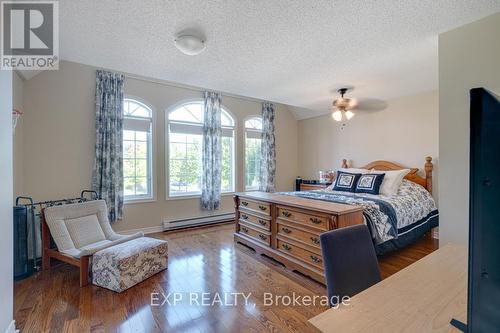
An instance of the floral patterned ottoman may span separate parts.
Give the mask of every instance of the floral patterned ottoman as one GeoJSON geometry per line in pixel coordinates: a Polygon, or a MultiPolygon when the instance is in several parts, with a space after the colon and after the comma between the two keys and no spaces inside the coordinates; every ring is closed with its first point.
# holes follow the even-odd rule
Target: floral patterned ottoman
{"type": "Polygon", "coordinates": [[[156,239],[147,237],[141,237],[102,250],[95,253],[92,258],[92,280],[94,285],[100,286],[117,292],[121,292],[139,283],[161,271],[167,268],[168,258],[168,245],[166,241],[156,239]]]}

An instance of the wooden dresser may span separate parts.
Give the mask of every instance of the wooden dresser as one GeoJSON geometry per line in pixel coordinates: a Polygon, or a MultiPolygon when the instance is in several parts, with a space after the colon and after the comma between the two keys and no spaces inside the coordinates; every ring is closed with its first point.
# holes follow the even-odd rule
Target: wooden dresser
{"type": "Polygon", "coordinates": [[[319,236],[323,232],[351,225],[363,224],[362,208],[354,206],[263,192],[246,192],[236,194],[234,198],[236,213],[236,228],[234,236],[235,242],[239,242],[254,249],[258,254],[264,254],[282,263],[288,268],[309,276],[318,281],[325,283],[323,272],[323,264],[320,245],[319,236]]]}

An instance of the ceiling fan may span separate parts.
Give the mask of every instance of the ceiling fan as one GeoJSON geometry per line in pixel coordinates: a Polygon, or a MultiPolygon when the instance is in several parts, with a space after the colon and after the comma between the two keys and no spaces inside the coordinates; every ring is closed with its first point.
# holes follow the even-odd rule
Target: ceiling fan
{"type": "Polygon", "coordinates": [[[332,116],[334,120],[340,122],[344,120],[350,120],[355,114],[352,110],[360,110],[372,112],[376,111],[380,111],[386,109],[388,105],[388,103],[380,99],[368,98],[357,99],[344,97],[348,90],[352,90],[352,88],[341,88],[336,91],[340,94],[340,98],[335,99],[332,103],[332,116]]]}
{"type": "Polygon", "coordinates": [[[348,90],[348,88],[340,88],[338,91],[341,97],[334,100],[332,104],[334,111],[332,112],[332,116],[334,120],[339,122],[344,119],[349,120],[356,114],[352,110],[356,108],[357,104],[355,100],[350,98],[343,97],[348,90]]]}

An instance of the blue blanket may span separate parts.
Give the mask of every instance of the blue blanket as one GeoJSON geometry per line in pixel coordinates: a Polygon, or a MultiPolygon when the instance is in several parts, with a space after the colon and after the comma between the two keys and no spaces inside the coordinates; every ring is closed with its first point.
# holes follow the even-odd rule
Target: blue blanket
{"type": "Polygon", "coordinates": [[[346,204],[362,206],[364,208],[363,213],[368,225],[377,244],[386,241],[388,237],[392,238],[397,237],[397,230],[398,230],[396,213],[393,207],[387,202],[377,198],[360,196],[350,193],[350,195],[339,194],[338,192],[330,192],[319,190],[315,190],[311,191],[287,192],[281,192],[280,194],[325,201],[346,204]]]}
{"type": "MultiPolygon", "coordinates": [[[[429,216],[437,216],[430,221],[436,225],[438,213],[433,199],[429,192],[419,185],[408,181],[404,180],[397,194],[392,196],[384,196],[325,190],[320,190],[293,192],[283,192],[279,194],[294,196],[316,200],[361,206],[363,210],[364,217],[372,235],[375,244],[378,245],[391,240],[397,240],[399,236],[404,236],[408,229],[412,230],[429,220],[429,216]]],[[[418,230],[427,230],[423,227],[418,230]]]]}

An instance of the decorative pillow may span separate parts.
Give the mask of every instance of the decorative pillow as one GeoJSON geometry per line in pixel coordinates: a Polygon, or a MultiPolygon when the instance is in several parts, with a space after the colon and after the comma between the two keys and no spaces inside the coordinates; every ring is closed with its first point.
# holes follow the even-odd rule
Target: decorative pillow
{"type": "Polygon", "coordinates": [[[380,187],[386,174],[364,174],[359,177],[356,187],[355,192],[358,193],[365,193],[377,195],[379,194],[380,187]]]}
{"type": "Polygon", "coordinates": [[[345,172],[353,174],[365,174],[370,173],[370,170],[368,169],[352,168],[339,168],[335,171],[333,179],[332,184],[327,187],[327,190],[331,191],[335,190],[334,189],[335,182],[339,172],[345,172]]]}
{"type": "Polygon", "coordinates": [[[360,173],[351,173],[339,171],[338,170],[336,179],[332,189],[335,191],[340,191],[355,192],[355,190],[358,180],[361,175],[360,173]]]}
{"type": "Polygon", "coordinates": [[[385,176],[381,185],[380,190],[380,194],[389,196],[397,194],[399,187],[402,183],[403,179],[411,170],[407,169],[388,171],[378,171],[373,169],[370,173],[373,174],[380,174],[385,173],[385,176]]]}
{"type": "Polygon", "coordinates": [[[96,214],[70,219],[65,220],[66,227],[72,240],[74,244],[77,249],[85,246],[90,244],[102,241],[106,239],[98,220],[97,215],[96,214]]]}

